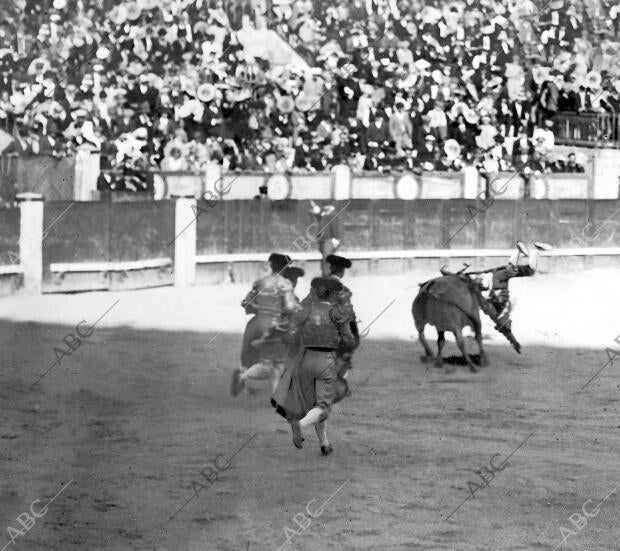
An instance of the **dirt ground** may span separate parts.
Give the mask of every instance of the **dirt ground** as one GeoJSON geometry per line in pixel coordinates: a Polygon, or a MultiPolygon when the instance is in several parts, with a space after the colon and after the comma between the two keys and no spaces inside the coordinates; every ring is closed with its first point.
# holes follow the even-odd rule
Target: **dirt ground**
{"type": "MultiPolygon", "coordinates": [[[[9,297],[0,299],[2,481],[0,499],[1,546],[11,541],[7,528],[20,529],[17,517],[54,499],[44,516],[24,523],[31,528],[15,539],[15,550],[80,550],[257,551],[294,550],[463,550],[618,549],[620,503],[618,449],[620,431],[618,362],[607,366],[586,388],[580,388],[609,361],[604,348],[620,348],[613,340],[620,334],[618,271],[592,271],[578,274],[542,275],[514,282],[514,332],[525,350],[518,356],[486,320],[485,331],[491,366],[475,375],[463,368],[450,375],[423,364],[409,309],[418,284],[432,273],[416,273],[349,279],[363,329],[373,322],[356,358],[352,378],[353,395],[333,410],[328,429],[335,453],[322,458],[314,433],[308,433],[303,451],[293,448],[289,428],[270,406],[266,387],[233,399],[228,392],[231,369],[237,364],[245,317],[238,303],[248,290],[245,285],[206,286],[184,290],[165,288],[131,292],[9,297]],[[69,355],[62,358],[63,338],[79,329],[82,334],[100,317],[91,334],[69,355]],[[590,512],[603,498],[598,515],[570,524],[569,517],[584,508],[590,512]],[[490,462],[503,468],[489,476],[490,462]]],[[[445,355],[457,354],[450,339],[445,355]]],[[[307,281],[298,290],[303,296],[307,281]]]]}

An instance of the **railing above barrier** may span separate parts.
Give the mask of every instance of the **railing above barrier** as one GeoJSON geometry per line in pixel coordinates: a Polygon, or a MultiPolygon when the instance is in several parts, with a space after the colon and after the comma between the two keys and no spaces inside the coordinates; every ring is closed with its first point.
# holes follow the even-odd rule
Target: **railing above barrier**
{"type": "Polygon", "coordinates": [[[620,115],[616,113],[586,113],[578,114],[561,112],[554,117],[555,127],[554,131],[556,143],[560,144],[590,147],[607,147],[620,148],[620,115]]]}

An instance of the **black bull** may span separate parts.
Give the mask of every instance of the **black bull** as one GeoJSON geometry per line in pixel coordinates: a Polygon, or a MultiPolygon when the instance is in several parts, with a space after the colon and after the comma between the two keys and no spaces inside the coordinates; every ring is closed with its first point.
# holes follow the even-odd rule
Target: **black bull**
{"type": "Polygon", "coordinates": [[[482,343],[481,323],[479,311],[480,307],[487,311],[488,306],[484,301],[476,282],[465,277],[456,275],[445,275],[423,283],[412,305],[412,312],[416,328],[428,359],[434,356],[424,335],[424,329],[427,323],[436,327],[438,334],[438,351],[435,360],[435,367],[443,367],[442,352],[445,341],[445,332],[449,331],[454,334],[457,344],[463,356],[471,371],[476,372],[477,368],[467,353],[462,333],[463,326],[471,326],[475,333],[475,337],[480,351],[480,366],[486,366],[488,362],[482,343]]]}

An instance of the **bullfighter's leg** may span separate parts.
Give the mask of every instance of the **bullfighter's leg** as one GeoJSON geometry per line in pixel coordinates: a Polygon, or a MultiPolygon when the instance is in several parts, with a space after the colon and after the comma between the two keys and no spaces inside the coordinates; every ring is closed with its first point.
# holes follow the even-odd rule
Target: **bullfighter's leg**
{"type": "Polygon", "coordinates": [[[327,438],[326,431],[326,421],[321,421],[315,425],[315,430],[320,444],[322,455],[326,456],[332,453],[333,449],[327,438]]]}
{"type": "Polygon", "coordinates": [[[296,448],[301,449],[303,448],[303,440],[304,442],[303,433],[300,424],[299,420],[291,420],[290,423],[293,435],[293,442],[296,448]]]}
{"type": "Polygon", "coordinates": [[[553,247],[547,243],[541,242],[536,242],[527,246],[520,242],[518,242],[518,248],[528,260],[528,264],[518,266],[518,270],[517,277],[525,277],[534,275],[538,267],[539,251],[548,251],[553,249],[553,247]]]}
{"type": "Polygon", "coordinates": [[[284,370],[284,362],[275,362],[274,367],[271,372],[269,376],[270,381],[271,385],[272,394],[275,392],[281,377],[284,370]]]}
{"type": "Polygon", "coordinates": [[[243,369],[238,367],[233,370],[230,388],[230,393],[232,396],[236,396],[244,390],[245,386],[245,380],[241,377],[244,373],[243,369]]]}
{"type": "Polygon", "coordinates": [[[510,316],[512,307],[507,290],[501,297],[499,297],[495,304],[494,304],[498,313],[495,327],[498,331],[502,332],[507,330],[510,331],[512,322],[510,316]]]}
{"type": "Polygon", "coordinates": [[[232,396],[236,396],[242,392],[246,387],[246,383],[249,379],[254,380],[260,380],[271,379],[273,391],[279,379],[279,372],[274,365],[273,361],[268,358],[263,361],[256,363],[247,369],[237,368],[233,372],[230,392],[232,396]]]}
{"type": "Polygon", "coordinates": [[[272,360],[266,359],[253,365],[240,375],[241,380],[246,381],[248,380],[246,379],[261,380],[269,379],[275,369],[272,360]]]}
{"type": "Polygon", "coordinates": [[[319,423],[324,422],[327,418],[327,413],[324,407],[317,406],[312,408],[299,422],[300,427],[303,431],[303,429],[319,423]]]}
{"type": "Polygon", "coordinates": [[[325,421],[327,418],[327,413],[324,407],[314,407],[299,421],[292,421],[291,426],[293,434],[293,440],[295,447],[301,449],[303,446],[303,429],[307,428],[325,421]]]}
{"type": "Polygon", "coordinates": [[[532,248],[529,255],[528,262],[528,267],[529,267],[531,271],[531,275],[532,275],[536,272],[538,265],[539,252],[536,248],[532,248]]]}

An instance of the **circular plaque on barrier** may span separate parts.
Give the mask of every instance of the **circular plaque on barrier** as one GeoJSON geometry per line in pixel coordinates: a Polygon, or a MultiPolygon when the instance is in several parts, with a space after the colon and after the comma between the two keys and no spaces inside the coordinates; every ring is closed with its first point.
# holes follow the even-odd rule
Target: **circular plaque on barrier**
{"type": "Polygon", "coordinates": [[[420,187],[417,178],[411,174],[405,174],[398,179],[396,183],[396,196],[400,199],[408,200],[417,199],[420,194],[420,187]]]}
{"type": "Polygon", "coordinates": [[[283,200],[288,198],[290,194],[290,184],[288,178],[284,175],[278,174],[270,177],[267,182],[267,194],[270,200],[283,200]]]}

